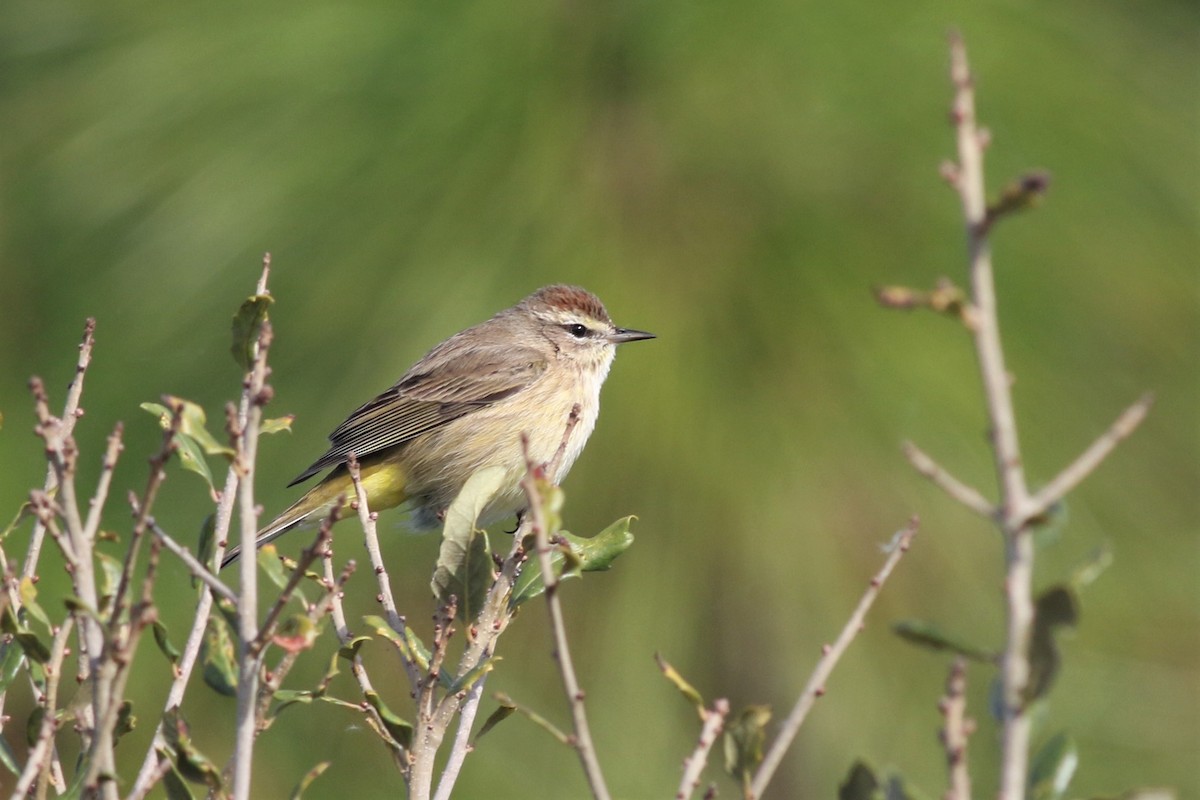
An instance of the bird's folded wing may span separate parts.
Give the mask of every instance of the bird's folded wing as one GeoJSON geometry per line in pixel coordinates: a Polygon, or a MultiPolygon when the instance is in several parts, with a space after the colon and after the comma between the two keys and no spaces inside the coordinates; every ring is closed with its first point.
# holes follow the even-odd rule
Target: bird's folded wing
{"type": "Polygon", "coordinates": [[[331,448],[288,485],[295,485],[330,467],[343,463],[351,451],[360,459],[387,448],[393,447],[519,392],[539,377],[547,367],[546,358],[533,348],[509,347],[474,348],[468,353],[455,358],[427,358],[410,370],[392,387],[356,410],[330,434],[331,448]]]}

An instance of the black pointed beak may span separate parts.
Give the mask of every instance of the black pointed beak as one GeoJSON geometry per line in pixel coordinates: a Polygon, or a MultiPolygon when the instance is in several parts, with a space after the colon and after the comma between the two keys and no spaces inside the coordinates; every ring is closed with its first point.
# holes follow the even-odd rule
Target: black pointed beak
{"type": "Polygon", "coordinates": [[[610,343],[617,344],[629,342],[656,338],[655,334],[634,329],[616,328],[613,333],[608,335],[607,339],[610,343]]]}

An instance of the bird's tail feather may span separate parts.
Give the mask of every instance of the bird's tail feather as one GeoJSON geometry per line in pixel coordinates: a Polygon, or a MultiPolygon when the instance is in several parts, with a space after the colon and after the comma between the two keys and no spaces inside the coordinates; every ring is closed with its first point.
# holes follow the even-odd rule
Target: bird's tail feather
{"type": "MultiPolygon", "coordinates": [[[[328,503],[321,501],[325,498],[315,498],[315,488],[283,512],[274,520],[257,533],[254,544],[256,549],[261,547],[288,532],[312,523],[329,511],[328,503]]],[[[227,551],[221,563],[222,570],[238,559],[242,550],[242,544],[234,546],[227,551]]]]}

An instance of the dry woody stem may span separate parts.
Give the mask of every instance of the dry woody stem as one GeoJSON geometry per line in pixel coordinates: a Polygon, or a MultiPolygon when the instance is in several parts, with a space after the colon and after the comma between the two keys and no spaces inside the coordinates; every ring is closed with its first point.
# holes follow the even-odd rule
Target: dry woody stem
{"type": "Polygon", "coordinates": [[[863,626],[866,614],[878,596],[885,582],[908,549],[918,529],[918,521],[914,518],[907,527],[896,534],[889,545],[887,557],[881,569],[874,577],[833,645],[826,645],[822,655],[800,695],[754,775],[748,798],[758,798],[762,795],[816,700],[824,695],[826,682],[839,660],[863,626]]]}

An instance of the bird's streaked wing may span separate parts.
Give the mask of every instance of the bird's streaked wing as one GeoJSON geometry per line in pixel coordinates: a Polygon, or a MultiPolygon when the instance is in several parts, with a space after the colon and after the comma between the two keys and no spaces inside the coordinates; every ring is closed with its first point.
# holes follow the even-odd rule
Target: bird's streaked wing
{"type": "Polygon", "coordinates": [[[295,485],[329,467],[343,463],[351,451],[360,459],[384,449],[396,446],[509,396],[525,388],[544,372],[547,366],[546,359],[533,348],[501,347],[471,348],[467,354],[447,358],[444,350],[438,348],[402,377],[395,385],[355,411],[331,433],[329,450],[288,485],[295,485]]]}

